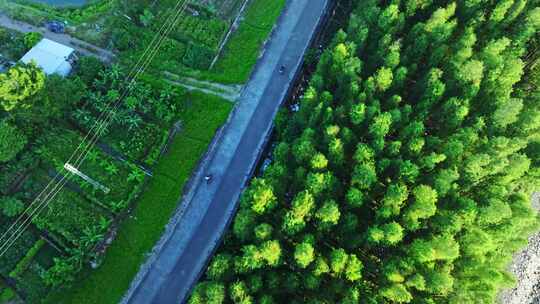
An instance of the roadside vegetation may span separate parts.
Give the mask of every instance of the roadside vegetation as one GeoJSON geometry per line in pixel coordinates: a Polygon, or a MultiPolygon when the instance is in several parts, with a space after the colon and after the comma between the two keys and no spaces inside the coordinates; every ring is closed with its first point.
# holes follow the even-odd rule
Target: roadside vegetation
{"type": "Polygon", "coordinates": [[[239,26],[225,47],[223,54],[217,62],[214,68],[210,72],[204,71],[193,74],[197,77],[223,83],[243,83],[247,81],[260,53],[261,46],[269,36],[279,15],[284,7],[286,0],[265,1],[266,0],[253,0],[252,4],[248,7],[244,17],[239,26]]]}
{"type": "Polygon", "coordinates": [[[0,28],[0,58],[12,62],[14,62],[18,60],[29,50],[42,39],[41,34],[32,32],[26,34],[22,34],[2,28],[0,28]]]}
{"type": "Polygon", "coordinates": [[[540,185],[540,99],[538,71],[538,41],[540,26],[540,2],[535,0],[483,1],[366,1],[358,1],[345,30],[337,33],[331,45],[321,57],[316,71],[300,102],[300,110],[295,114],[283,113],[277,118],[277,139],[272,162],[260,177],[255,178],[241,198],[239,210],[221,247],[192,293],[189,303],[494,303],[499,289],[515,283],[507,268],[514,253],[526,244],[528,235],[539,229],[539,218],[530,201],[531,195],[540,185]]]}
{"type": "Polygon", "coordinates": [[[75,36],[91,43],[106,46],[109,31],[105,26],[108,20],[114,16],[112,13],[115,8],[114,4],[118,1],[114,0],[95,0],[80,8],[56,8],[46,4],[22,0],[0,0],[0,11],[15,19],[29,23],[36,26],[40,26],[47,22],[54,20],[67,23],[67,32],[75,36]]]}
{"type": "MultiPolygon", "coordinates": [[[[38,217],[32,217],[32,224],[0,259],[0,276],[11,279],[20,294],[29,302],[34,303],[46,296],[51,287],[61,287],[74,281],[79,271],[90,261],[97,266],[101,261],[100,253],[107,247],[103,240],[111,236],[119,222],[134,205],[145,183],[145,171],[152,171],[167,141],[170,126],[177,120],[183,99],[187,97],[184,92],[169,87],[157,88],[140,82],[134,93],[118,111],[113,122],[105,131],[101,142],[89,151],[87,161],[78,169],[93,180],[94,184],[80,177],[71,178],[69,183],[48,205],[38,217]]],[[[16,218],[21,214],[55,174],[60,171],[75,148],[106,109],[105,105],[116,99],[119,94],[124,76],[114,67],[106,69],[94,58],[84,58],[78,75],[66,79],[56,76],[47,77],[34,65],[16,65],[0,76],[0,101],[2,117],[0,124],[0,166],[2,173],[0,177],[0,208],[3,212],[0,216],[1,231],[7,231],[16,218]],[[92,80],[87,84],[83,79],[92,80]]]]}
{"type": "MultiPolygon", "coordinates": [[[[2,0],[0,4],[0,9],[5,13],[16,19],[24,21],[37,26],[41,26],[51,21],[59,21],[64,24],[66,32],[80,39],[121,53],[120,59],[125,63],[131,63],[137,60],[146,47],[168,17],[175,12],[173,9],[179,1],[174,0],[156,1],[143,0],[139,1],[115,0],[94,1],[87,5],[79,8],[57,8],[44,4],[25,1],[10,1],[2,0]]],[[[164,47],[152,65],[158,69],[168,65],[172,70],[181,68],[204,69],[209,67],[211,61],[217,54],[217,50],[230,26],[236,11],[232,11],[230,16],[217,15],[216,8],[198,4],[198,1],[188,1],[187,7],[182,13],[176,26],[166,39],[164,47]]],[[[223,0],[222,2],[233,2],[233,7],[238,7],[242,0],[223,0]]]]}
{"type": "MultiPolygon", "coordinates": [[[[76,282],[76,286],[84,286],[86,277],[90,274],[89,282],[103,274],[110,280],[98,280],[109,292],[111,298],[105,302],[103,293],[96,294],[99,300],[88,295],[97,285],[86,285],[82,298],[89,303],[114,303],[122,296],[146,255],[158,238],[179,201],[183,186],[220,125],[226,120],[232,104],[218,98],[198,93],[189,93],[170,86],[161,80],[150,83],[139,82],[131,95],[118,110],[112,123],[106,130],[97,145],[89,151],[87,159],[78,169],[99,185],[73,175],[70,181],[47,206],[39,216],[32,218],[31,225],[0,259],[0,277],[5,278],[21,297],[31,303],[38,303],[52,291],[57,290],[65,301],[68,297],[66,289],[76,282]],[[117,240],[100,271],[91,272],[90,265],[99,266],[103,261],[105,250],[118,232],[117,240]],[[180,125],[180,132],[171,138],[170,131],[175,123],[180,125]],[[130,252],[130,259],[125,259],[125,252],[130,252]],[[152,179],[146,175],[151,171],[152,179]]],[[[0,217],[1,231],[6,231],[58,171],[109,104],[121,93],[124,76],[116,66],[105,68],[95,59],[84,56],[79,64],[77,73],[65,79],[55,76],[47,77],[34,65],[16,65],[0,76],[0,140],[0,217]]],[[[84,303],[81,299],[70,303],[84,303]]],[[[75,297],[80,290],[73,290],[75,297]]]]}

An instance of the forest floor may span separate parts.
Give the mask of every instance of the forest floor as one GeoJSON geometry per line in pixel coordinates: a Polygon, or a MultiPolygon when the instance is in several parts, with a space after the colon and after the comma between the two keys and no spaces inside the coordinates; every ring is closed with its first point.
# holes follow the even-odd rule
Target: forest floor
{"type": "MultiPolygon", "coordinates": [[[[509,289],[502,292],[499,297],[500,303],[507,304],[519,304],[540,303],[540,232],[529,237],[529,242],[526,248],[514,256],[514,260],[509,269],[517,279],[517,284],[515,288],[509,289]]],[[[532,202],[533,208],[540,211],[540,192],[536,192],[532,198],[532,202]]]]}

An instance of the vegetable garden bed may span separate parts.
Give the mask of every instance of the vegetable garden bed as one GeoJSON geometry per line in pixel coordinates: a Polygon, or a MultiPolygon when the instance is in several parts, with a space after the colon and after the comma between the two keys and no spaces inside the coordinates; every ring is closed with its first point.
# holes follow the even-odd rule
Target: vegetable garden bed
{"type": "MultiPolygon", "coordinates": [[[[79,165],[73,161],[71,165],[78,168],[80,175],[64,170],[65,163],[93,125],[98,121],[107,104],[115,100],[122,89],[120,85],[124,75],[118,70],[113,68],[86,78],[95,80],[85,86],[78,101],[71,101],[73,106],[56,118],[45,128],[29,128],[32,133],[20,152],[7,162],[0,163],[1,174],[0,179],[0,231],[7,231],[19,214],[29,207],[35,211],[37,205],[30,205],[40,192],[59,172],[68,179],[64,187],[43,208],[40,215],[31,219],[29,227],[0,260],[0,275],[19,296],[30,303],[37,303],[52,290],[58,290],[70,284],[82,269],[99,266],[103,254],[115,235],[114,231],[124,219],[145,185],[145,173],[138,164],[144,164],[149,170],[155,165],[166,142],[169,129],[181,114],[180,108],[183,104],[180,100],[189,96],[184,92],[167,87],[140,83],[118,109],[111,124],[99,140],[99,144],[88,150],[85,161],[79,165]]],[[[26,121],[13,118],[10,123],[28,125],[26,121]]],[[[64,81],[78,81],[71,78],[64,81]]],[[[28,219],[27,213],[21,219],[28,219]]]]}

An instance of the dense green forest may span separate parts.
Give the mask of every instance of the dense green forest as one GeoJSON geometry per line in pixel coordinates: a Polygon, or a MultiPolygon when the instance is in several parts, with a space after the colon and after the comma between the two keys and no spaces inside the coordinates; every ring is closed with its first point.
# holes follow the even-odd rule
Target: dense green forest
{"type": "Polygon", "coordinates": [[[211,262],[202,281],[194,290],[189,303],[493,303],[500,288],[512,286],[513,278],[506,270],[514,253],[526,244],[528,235],[539,228],[539,219],[529,200],[540,181],[540,81],[537,60],[540,9],[538,0],[469,0],[447,1],[417,0],[357,0],[347,28],[337,33],[332,44],[320,59],[317,70],[301,100],[299,112],[292,115],[283,113],[276,121],[278,142],[273,152],[273,161],[261,177],[254,179],[242,197],[237,215],[221,248],[211,262]]]}

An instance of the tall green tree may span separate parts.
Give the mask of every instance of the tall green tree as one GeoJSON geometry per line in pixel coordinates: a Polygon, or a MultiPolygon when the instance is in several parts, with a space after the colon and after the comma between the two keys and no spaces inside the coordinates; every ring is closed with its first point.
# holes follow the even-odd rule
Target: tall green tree
{"type": "Polygon", "coordinates": [[[23,149],[27,142],[27,137],[14,126],[9,123],[5,120],[0,120],[0,163],[9,161],[12,159],[23,149]]]}
{"type": "Polygon", "coordinates": [[[44,87],[45,79],[44,73],[34,65],[30,64],[31,65],[19,65],[12,68],[6,73],[0,74],[0,103],[5,111],[10,111],[17,107],[27,107],[31,106],[23,101],[39,92],[44,87]]]}

